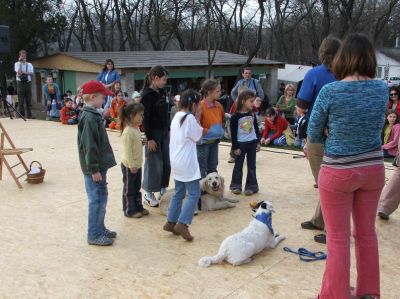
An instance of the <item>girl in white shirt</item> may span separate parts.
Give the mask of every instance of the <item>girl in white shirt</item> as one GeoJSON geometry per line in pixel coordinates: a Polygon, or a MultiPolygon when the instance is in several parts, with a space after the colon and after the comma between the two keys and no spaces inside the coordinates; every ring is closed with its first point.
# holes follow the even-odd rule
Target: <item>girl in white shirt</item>
{"type": "Polygon", "coordinates": [[[169,150],[170,152],[171,174],[175,182],[175,192],[171,199],[168,211],[167,222],[163,228],[164,230],[181,236],[188,241],[194,240],[187,227],[191,224],[196,207],[201,194],[199,181],[201,177],[197,156],[196,144],[201,138],[203,133],[203,129],[198,123],[193,115],[195,113],[200,101],[200,95],[195,91],[190,89],[182,93],[179,104],[180,111],[176,113],[171,125],[170,142],[169,150]],[[188,196],[182,207],[182,203],[187,192],[188,196]]]}

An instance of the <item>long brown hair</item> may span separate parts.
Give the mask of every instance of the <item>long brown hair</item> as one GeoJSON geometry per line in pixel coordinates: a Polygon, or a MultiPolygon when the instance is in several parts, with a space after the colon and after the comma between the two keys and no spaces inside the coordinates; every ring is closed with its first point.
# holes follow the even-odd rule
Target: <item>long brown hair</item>
{"type": "Polygon", "coordinates": [[[119,127],[121,128],[121,134],[124,129],[132,120],[135,116],[136,114],[144,111],[144,106],[140,103],[134,102],[132,102],[120,108],[120,110],[118,120],[119,127]]]}
{"type": "Polygon", "coordinates": [[[333,61],[332,66],[332,70],[338,80],[341,80],[347,76],[356,74],[370,78],[374,78],[376,73],[377,63],[375,51],[371,42],[367,36],[359,33],[349,34],[345,39],[333,61]]]}
{"type": "Polygon", "coordinates": [[[112,63],[113,67],[112,70],[116,69],[115,68],[115,66],[113,60],[109,59],[107,59],[103,68],[103,71],[107,71],[108,70],[107,65],[108,63],[112,63]]]}
{"type": "Polygon", "coordinates": [[[158,66],[153,66],[150,70],[146,75],[144,79],[144,85],[143,90],[149,87],[156,76],[160,78],[166,76],[170,75],[169,74],[165,67],[164,67],[160,65],[156,65],[158,66]]]}
{"type": "Polygon", "coordinates": [[[250,98],[255,98],[255,95],[253,91],[247,88],[240,92],[239,93],[237,100],[237,109],[236,109],[238,112],[242,110],[244,106],[244,102],[250,98]]]}

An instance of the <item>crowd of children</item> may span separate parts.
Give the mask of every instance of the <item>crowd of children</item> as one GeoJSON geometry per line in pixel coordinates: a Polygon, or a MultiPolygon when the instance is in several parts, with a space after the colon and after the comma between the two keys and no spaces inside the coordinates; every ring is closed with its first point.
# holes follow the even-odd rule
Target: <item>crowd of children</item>
{"type": "MultiPolygon", "coordinates": [[[[221,93],[221,86],[218,80],[208,79],[202,84],[201,95],[193,90],[188,90],[173,99],[175,108],[169,111],[166,94],[163,89],[168,79],[168,72],[161,65],[151,69],[145,80],[145,85],[141,94],[134,93],[131,101],[127,102],[119,85],[112,91],[103,89],[97,84],[93,94],[88,94],[88,86],[93,88],[93,82],[87,83],[78,90],[78,94],[73,101],[69,98],[65,99],[61,114],[62,124],[74,124],[79,122],[79,143],[81,162],[84,171],[90,207],[93,186],[87,183],[89,173],[92,179],[105,180],[106,174],[100,171],[100,157],[89,154],[82,155],[84,151],[90,148],[84,146],[85,138],[83,133],[88,133],[85,127],[86,120],[94,121],[89,112],[96,110],[101,119],[109,117],[109,128],[120,130],[124,149],[121,166],[123,183],[122,194],[122,206],[125,217],[138,218],[149,214],[142,204],[152,207],[158,206],[160,197],[166,192],[171,174],[175,182],[175,192],[172,198],[164,230],[178,234],[188,241],[193,239],[188,228],[192,221],[200,195],[199,180],[211,172],[217,172],[218,164],[218,144],[224,136],[225,111],[218,101],[221,93]],[[96,97],[100,92],[106,100],[109,96],[110,107],[107,111],[101,110],[104,104],[96,97]],[[145,144],[145,156],[143,160],[142,144],[145,144]],[[144,161],[144,178],[142,183],[142,165],[144,161]],[[187,192],[188,197],[184,205],[181,204],[187,192]],[[146,137],[143,141],[141,129],[146,137]],[[98,167],[91,168],[91,162],[98,167]],[[141,187],[145,192],[142,198],[141,187]],[[102,175],[92,176],[98,172],[102,175]]],[[[229,126],[232,143],[232,154],[235,164],[233,168],[230,189],[235,194],[242,194],[243,165],[246,157],[247,163],[247,174],[244,190],[244,195],[251,195],[259,191],[256,173],[256,152],[260,150],[260,144],[289,145],[304,146],[307,125],[306,110],[292,105],[294,87],[289,85],[281,99],[280,108],[270,106],[263,114],[259,109],[260,105],[253,91],[245,88],[241,89],[231,111],[229,126]],[[294,124],[290,124],[286,117],[288,113],[295,117],[294,124]],[[285,104],[290,111],[284,110],[285,104]],[[291,98],[287,102],[286,94],[291,98]]],[[[387,156],[396,156],[400,132],[400,127],[396,110],[388,110],[382,137],[383,143],[382,148],[387,156]]],[[[89,226],[88,239],[89,244],[106,245],[112,244],[112,239],[103,234],[100,239],[89,226]]],[[[109,144],[98,143],[97,147],[110,150],[109,144]]],[[[102,138],[101,142],[108,142],[108,138],[102,138]]],[[[89,121],[89,128],[94,129],[89,121]]],[[[396,109],[396,104],[390,107],[396,109]]]]}

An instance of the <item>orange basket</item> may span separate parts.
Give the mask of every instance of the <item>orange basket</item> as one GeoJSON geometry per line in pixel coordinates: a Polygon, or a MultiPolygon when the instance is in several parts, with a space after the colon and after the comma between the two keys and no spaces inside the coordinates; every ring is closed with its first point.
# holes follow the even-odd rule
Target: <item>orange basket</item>
{"type": "Polygon", "coordinates": [[[36,161],[32,161],[30,165],[29,170],[27,174],[27,182],[30,184],[38,184],[43,182],[46,170],[42,168],[42,166],[40,162],[36,161]],[[35,174],[29,174],[32,168],[32,165],[35,163],[39,165],[40,172],[35,174]]]}

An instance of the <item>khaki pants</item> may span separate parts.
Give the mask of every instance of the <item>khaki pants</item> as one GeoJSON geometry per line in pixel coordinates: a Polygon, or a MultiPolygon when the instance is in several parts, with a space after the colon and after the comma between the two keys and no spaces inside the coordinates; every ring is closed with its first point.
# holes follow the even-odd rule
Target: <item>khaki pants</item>
{"type": "MultiPolygon", "coordinates": [[[[312,143],[307,139],[307,151],[308,159],[312,173],[314,177],[315,183],[318,184],[318,179],[320,168],[322,161],[324,153],[323,144],[316,143],[312,143]]],[[[320,205],[320,201],[318,198],[318,202],[316,208],[315,213],[311,220],[314,225],[320,228],[324,228],[325,225],[320,205]]]]}
{"type": "Polygon", "coordinates": [[[388,215],[392,214],[399,206],[400,202],[400,169],[396,167],[393,174],[388,183],[384,188],[382,192],[380,200],[378,206],[378,212],[382,212],[388,215]]]}

